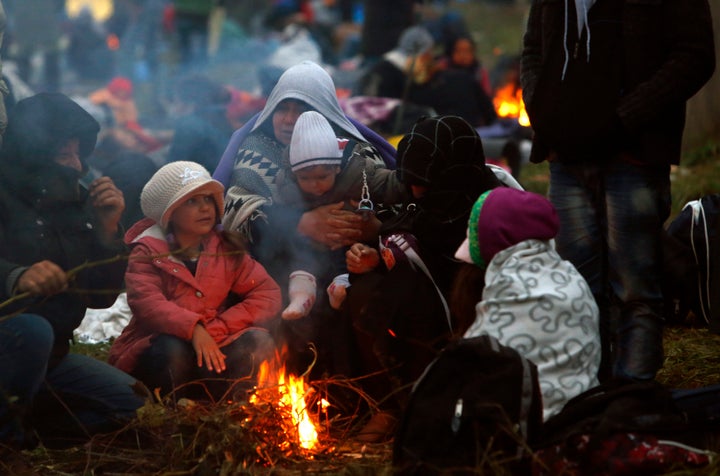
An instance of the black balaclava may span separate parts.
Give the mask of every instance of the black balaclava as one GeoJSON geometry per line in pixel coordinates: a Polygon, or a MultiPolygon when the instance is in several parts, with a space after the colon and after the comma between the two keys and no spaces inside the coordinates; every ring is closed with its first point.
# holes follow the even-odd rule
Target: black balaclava
{"type": "Polygon", "coordinates": [[[415,202],[438,221],[444,223],[462,219],[466,221],[474,203],[480,194],[489,189],[497,187],[500,183],[492,171],[485,166],[485,158],[481,139],[473,126],[459,116],[440,116],[420,119],[398,145],[398,169],[400,180],[407,186],[415,185],[427,187],[426,195],[415,202]]]}

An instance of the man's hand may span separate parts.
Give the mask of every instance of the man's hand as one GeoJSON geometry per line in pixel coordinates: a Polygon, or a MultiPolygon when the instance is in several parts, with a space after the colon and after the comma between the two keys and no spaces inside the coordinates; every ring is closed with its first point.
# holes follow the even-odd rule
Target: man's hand
{"type": "Polygon", "coordinates": [[[218,374],[222,372],[226,369],[225,361],[226,357],[221,351],[217,344],[202,324],[197,324],[194,329],[192,339],[192,345],[196,353],[198,367],[203,367],[203,362],[209,371],[215,370],[218,374]]]}
{"type": "Polygon", "coordinates": [[[100,177],[92,182],[89,188],[89,192],[91,204],[95,211],[102,228],[100,231],[104,240],[110,241],[116,236],[118,229],[118,224],[125,208],[124,196],[109,177],[100,177]]]}
{"type": "Polygon", "coordinates": [[[303,214],[297,228],[299,233],[327,246],[331,249],[336,249],[344,246],[348,246],[362,239],[363,231],[363,220],[361,216],[351,211],[343,209],[345,203],[339,203],[322,206],[308,211],[303,214]]]}
{"type": "Polygon", "coordinates": [[[26,292],[34,296],[49,296],[57,294],[67,290],[68,286],[68,278],[67,273],[56,264],[50,261],[45,260],[34,264],[21,275],[18,279],[16,288],[18,292],[22,293],[26,292]]]}
{"type": "Polygon", "coordinates": [[[378,266],[380,259],[379,254],[377,250],[361,243],[355,243],[346,253],[346,265],[349,272],[359,274],[369,272],[378,266]]]}

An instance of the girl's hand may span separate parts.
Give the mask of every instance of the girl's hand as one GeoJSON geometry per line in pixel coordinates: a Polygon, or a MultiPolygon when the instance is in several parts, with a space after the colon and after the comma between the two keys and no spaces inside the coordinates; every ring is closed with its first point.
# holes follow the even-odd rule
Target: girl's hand
{"type": "Polygon", "coordinates": [[[225,361],[226,357],[221,351],[214,339],[210,335],[203,325],[197,324],[193,332],[192,340],[192,344],[197,356],[197,363],[198,367],[202,367],[204,363],[208,370],[220,373],[226,370],[225,361]]]}
{"type": "Polygon", "coordinates": [[[346,265],[349,272],[357,274],[366,273],[372,270],[378,266],[380,259],[379,252],[373,248],[361,243],[354,243],[346,253],[346,265]]]}

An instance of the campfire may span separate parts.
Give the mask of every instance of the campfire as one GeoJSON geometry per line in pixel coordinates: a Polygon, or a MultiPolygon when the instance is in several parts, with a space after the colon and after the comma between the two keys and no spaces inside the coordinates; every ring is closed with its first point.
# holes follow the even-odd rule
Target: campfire
{"type": "Polygon", "coordinates": [[[516,118],[521,126],[529,127],[530,123],[522,96],[522,90],[511,83],[510,83],[498,89],[493,100],[496,111],[499,117],[516,118]]]}
{"type": "Polygon", "coordinates": [[[319,398],[314,389],[307,384],[303,376],[296,376],[286,371],[283,357],[285,353],[281,352],[273,359],[262,362],[259,369],[257,388],[248,400],[250,404],[258,406],[268,405],[273,406],[278,410],[278,414],[283,420],[281,425],[287,437],[285,444],[286,449],[290,450],[292,446],[297,445],[304,450],[311,451],[318,448],[319,442],[318,430],[320,426],[320,416],[330,404],[325,399],[319,398]]]}

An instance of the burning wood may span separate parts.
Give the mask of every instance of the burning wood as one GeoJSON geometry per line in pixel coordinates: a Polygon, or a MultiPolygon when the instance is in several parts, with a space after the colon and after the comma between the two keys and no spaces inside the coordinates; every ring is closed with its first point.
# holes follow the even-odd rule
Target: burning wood
{"type": "MultiPolygon", "coordinates": [[[[254,393],[250,396],[249,403],[253,405],[274,405],[279,410],[279,414],[284,421],[282,425],[289,439],[297,443],[302,448],[306,450],[315,450],[319,443],[318,436],[319,419],[317,413],[313,414],[309,411],[316,400],[313,389],[307,385],[303,376],[296,376],[287,372],[282,357],[284,352],[279,354],[272,360],[262,362],[259,370],[257,387],[254,393]]],[[[328,404],[326,400],[322,399],[318,403],[319,410],[324,411],[328,404]]]]}

